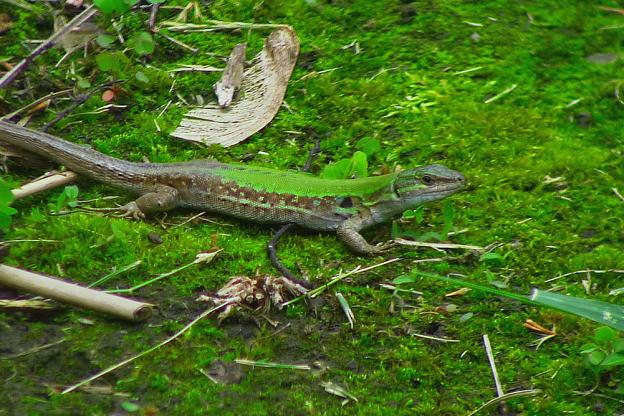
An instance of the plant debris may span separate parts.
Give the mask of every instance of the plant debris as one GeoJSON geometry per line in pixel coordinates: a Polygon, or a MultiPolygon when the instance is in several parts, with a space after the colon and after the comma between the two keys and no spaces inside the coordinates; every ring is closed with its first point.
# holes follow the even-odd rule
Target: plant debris
{"type": "Polygon", "coordinates": [[[299,53],[299,42],[295,33],[290,27],[283,27],[269,34],[262,51],[254,58],[250,67],[244,71],[240,88],[239,99],[226,109],[213,102],[188,112],[177,129],[171,135],[185,140],[200,142],[206,144],[220,144],[227,147],[243,141],[267,125],[275,116],[283,101],[289,80],[299,53]]]}
{"type": "Polygon", "coordinates": [[[255,315],[265,315],[273,306],[281,310],[284,302],[287,298],[304,295],[309,291],[297,283],[283,277],[276,278],[269,275],[265,275],[254,278],[242,276],[237,276],[233,277],[220,289],[216,293],[201,296],[196,300],[209,302],[216,306],[228,304],[218,316],[219,321],[221,321],[238,311],[243,310],[251,311],[255,315]]]}

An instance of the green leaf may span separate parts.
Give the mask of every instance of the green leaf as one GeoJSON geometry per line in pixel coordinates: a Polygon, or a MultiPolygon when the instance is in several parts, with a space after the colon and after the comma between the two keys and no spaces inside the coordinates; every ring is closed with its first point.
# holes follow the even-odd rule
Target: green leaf
{"type": "Polygon", "coordinates": [[[332,164],[325,166],[320,176],[323,178],[332,179],[345,179],[349,177],[350,170],[351,164],[351,159],[342,159],[332,164]]]}
{"type": "Polygon", "coordinates": [[[501,265],[504,264],[504,257],[501,255],[497,253],[491,252],[487,252],[489,253],[485,253],[480,256],[479,261],[483,262],[487,262],[499,264],[501,265]]]}
{"type": "Polygon", "coordinates": [[[605,359],[606,355],[602,350],[595,350],[588,354],[589,362],[593,365],[600,365],[603,360],[605,359]]]}
{"type": "Polygon", "coordinates": [[[14,209],[8,205],[15,199],[9,187],[5,182],[0,179],[0,230],[7,230],[11,223],[11,216],[18,212],[14,209]]]}
{"type": "Polygon", "coordinates": [[[398,285],[408,283],[412,283],[416,281],[415,277],[413,276],[404,275],[398,277],[391,281],[393,283],[398,285]]]}
{"type": "Polygon", "coordinates": [[[133,413],[137,412],[141,409],[139,405],[138,404],[127,401],[121,403],[121,406],[126,412],[133,413]]]}
{"type": "Polygon", "coordinates": [[[624,307],[618,305],[596,300],[575,297],[534,289],[531,295],[531,300],[550,307],[590,319],[594,321],[621,331],[624,331],[624,307]]]}
{"type": "Polygon", "coordinates": [[[351,169],[352,171],[350,176],[363,177],[367,177],[368,173],[368,164],[367,157],[366,153],[360,151],[356,151],[352,158],[353,163],[351,169]]]}
{"type": "MultiPolygon", "coordinates": [[[[117,13],[121,14],[129,10],[133,6],[128,1],[124,0],[94,0],[95,6],[99,9],[105,14],[110,14],[117,13]]],[[[133,2],[136,3],[136,1],[133,2]]]]}
{"type": "Polygon", "coordinates": [[[0,178],[0,205],[9,205],[15,199],[11,190],[7,184],[3,181],[0,178]]]}
{"type": "Polygon", "coordinates": [[[619,338],[613,342],[613,351],[616,352],[620,352],[624,351],[624,339],[620,338],[619,338]]]}
{"type": "Polygon", "coordinates": [[[142,55],[147,55],[153,53],[155,49],[155,45],[152,37],[150,33],[146,32],[140,32],[129,39],[128,44],[133,48],[137,54],[142,55]]]}
{"type": "Polygon", "coordinates": [[[1,213],[0,214],[0,230],[7,230],[9,227],[11,223],[11,217],[8,215],[1,213]]]}
{"type": "Polygon", "coordinates": [[[77,207],[77,199],[79,191],[76,185],[65,186],[62,193],[58,197],[55,204],[55,209],[57,213],[61,211],[65,206],[73,207],[77,207]]]}
{"type": "Polygon", "coordinates": [[[371,156],[381,150],[381,144],[379,140],[375,138],[369,137],[365,137],[357,141],[356,148],[364,152],[367,156],[371,156]]]}
{"type": "Polygon", "coordinates": [[[602,366],[617,366],[624,365],[624,354],[617,353],[613,353],[609,355],[599,364],[602,366]]]}
{"type": "Polygon", "coordinates": [[[96,55],[96,62],[100,70],[104,72],[110,72],[116,74],[121,73],[125,66],[129,61],[127,57],[120,52],[110,53],[112,52],[103,52],[103,53],[96,55]]]}
{"type": "Polygon", "coordinates": [[[336,162],[325,167],[321,173],[321,178],[334,179],[345,179],[355,177],[367,177],[368,165],[366,153],[360,151],[356,151],[351,159],[343,159],[336,162]]]}
{"type": "Polygon", "coordinates": [[[581,347],[580,352],[581,354],[585,354],[590,353],[599,348],[596,344],[590,343],[588,344],[586,344],[581,347]]]}
{"type": "Polygon", "coordinates": [[[415,208],[417,209],[411,210],[407,210],[403,212],[403,219],[412,221],[416,224],[419,224],[423,222],[424,218],[424,208],[422,205],[415,208]]]}
{"type": "Polygon", "coordinates": [[[594,336],[594,339],[597,343],[602,344],[616,340],[617,334],[611,327],[604,326],[597,329],[594,336]]]}
{"type": "Polygon", "coordinates": [[[150,3],[153,4],[161,4],[165,2],[167,0],[146,0],[150,3]]]}
{"type": "Polygon", "coordinates": [[[106,48],[108,47],[115,42],[116,38],[116,37],[113,36],[108,34],[99,34],[96,39],[97,44],[102,47],[106,48]]]}
{"type": "Polygon", "coordinates": [[[17,213],[17,211],[15,208],[8,206],[0,206],[0,213],[1,213],[7,216],[11,216],[17,213]]]}
{"type": "Polygon", "coordinates": [[[85,79],[86,78],[79,77],[77,82],[77,86],[82,89],[86,89],[91,87],[91,84],[89,80],[85,79]]]}
{"type": "Polygon", "coordinates": [[[139,81],[145,83],[149,83],[149,78],[142,72],[140,71],[135,74],[135,78],[139,81]]]}

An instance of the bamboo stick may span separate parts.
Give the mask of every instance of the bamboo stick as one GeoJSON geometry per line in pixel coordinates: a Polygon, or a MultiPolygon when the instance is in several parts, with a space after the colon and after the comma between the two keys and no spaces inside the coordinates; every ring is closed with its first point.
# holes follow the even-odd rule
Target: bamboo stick
{"type": "Polygon", "coordinates": [[[11,190],[15,199],[19,199],[35,193],[40,192],[75,181],[77,178],[77,174],[70,171],[65,171],[25,184],[18,188],[11,190]]]}
{"type": "Polygon", "coordinates": [[[152,313],[152,305],[101,292],[96,290],[69,283],[56,279],[5,265],[0,264],[0,284],[83,308],[112,315],[124,319],[134,321],[141,321],[150,317],[152,313]]]}

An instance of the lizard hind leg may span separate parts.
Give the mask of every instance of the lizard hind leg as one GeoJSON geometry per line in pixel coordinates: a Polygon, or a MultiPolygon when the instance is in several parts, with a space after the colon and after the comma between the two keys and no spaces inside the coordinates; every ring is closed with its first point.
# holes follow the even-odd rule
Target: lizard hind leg
{"type": "Polygon", "coordinates": [[[116,209],[117,211],[121,212],[120,217],[132,218],[136,219],[145,218],[146,214],[168,211],[174,208],[178,205],[178,200],[179,196],[178,192],[175,188],[163,185],[151,192],[145,193],[135,200],[116,209]]]}

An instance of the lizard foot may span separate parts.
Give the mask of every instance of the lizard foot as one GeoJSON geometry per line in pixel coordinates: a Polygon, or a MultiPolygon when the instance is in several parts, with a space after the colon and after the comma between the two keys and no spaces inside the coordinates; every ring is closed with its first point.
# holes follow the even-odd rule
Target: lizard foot
{"type": "Polygon", "coordinates": [[[394,240],[389,240],[384,242],[376,244],[374,247],[374,251],[370,254],[382,254],[390,250],[398,245],[394,240]]]}
{"type": "Polygon", "coordinates": [[[127,218],[132,218],[137,220],[144,219],[145,215],[138,206],[135,201],[133,201],[114,210],[120,212],[120,214],[114,216],[116,217],[127,218]]]}

